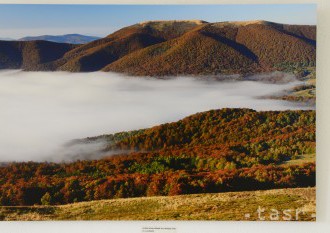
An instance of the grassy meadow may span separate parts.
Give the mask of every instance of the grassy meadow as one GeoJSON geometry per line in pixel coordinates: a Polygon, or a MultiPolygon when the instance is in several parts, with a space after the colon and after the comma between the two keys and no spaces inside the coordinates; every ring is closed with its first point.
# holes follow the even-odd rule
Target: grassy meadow
{"type": "Polygon", "coordinates": [[[165,197],[164,196],[132,198],[124,198],[86,202],[55,206],[34,206],[0,207],[0,218],[7,221],[14,220],[28,221],[33,220],[244,220],[255,221],[260,220],[257,211],[259,207],[265,210],[259,215],[267,221],[271,221],[271,215],[276,213],[271,210],[277,209],[279,221],[288,216],[284,215],[283,211],[290,209],[291,220],[296,220],[296,211],[298,211],[299,221],[315,221],[314,213],[315,215],[315,188],[292,188],[288,189],[282,189],[259,191],[235,192],[207,194],[196,194],[165,197]]]}

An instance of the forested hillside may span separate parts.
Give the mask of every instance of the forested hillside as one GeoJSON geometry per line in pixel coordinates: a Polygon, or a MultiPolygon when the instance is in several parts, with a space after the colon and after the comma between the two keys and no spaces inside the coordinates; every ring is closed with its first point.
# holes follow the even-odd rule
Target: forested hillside
{"type": "Polygon", "coordinates": [[[122,58],[103,69],[109,71],[125,72],[137,75],[152,75],[200,74],[239,73],[241,74],[262,72],[272,70],[281,70],[289,67],[310,66],[314,66],[316,56],[315,27],[309,26],[294,26],[277,24],[263,21],[252,21],[248,22],[235,22],[213,23],[205,24],[186,33],[181,37],[140,50],[122,58]]]}
{"type": "Polygon", "coordinates": [[[74,45],[62,43],[58,43],[46,41],[0,41],[0,69],[23,69],[32,70],[34,69],[38,70],[40,65],[51,62],[60,58],[67,52],[76,47],[78,45],[74,45]]]}
{"type": "Polygon", "coordinates": [[[108,146],[103,151],[117,150],[120,154],[99,160],[79,161],[68,163],[16,163],[4,164],[0,169],[0,200],[3,205],[62,204],[75,202],[114,198],[162,195],[170,195],[268,189],[290,187],[302,187],[315,186],[315,162],[308,162],[303,159],[305,155],[315,155],[315,111],[278,111],[258,112],[248,109],[222,109],[195,114],[177,122],[165,124],[148,129],[90,138],[83,140],[87,143],[102,139],[107,141],[108,146]]]}
{"type": "Polygon", "coordinates": [[[100,71],[114,71],[133,75],[150,76],[182,75],[247,74],[277,70],[284,71],[307,67],[315,67],[316,59],[316,26],[300,25],[286,25],[263,21],[229,22],[210,23],[199,20],[188,20],[186,21],[151,21],[135,24],[121,29],[104,38],[100,39],[78,46],[46,43],[45,41],[17,42],[12,41],[8,42],[0,41],[0,53],[2,58],[0,62],[0,68],[5,69],[9,68],[31,70],[83,72],[100,71]],[[29,54],[37,54],[41,51],[55,55],[46,59],[23,59],[20,54],[24,54],[26,46],[29,54]],[[47,47],[40,50],[40,43],[47,47]],[[35,43],[39,46],[28,46],[35,43]]]}

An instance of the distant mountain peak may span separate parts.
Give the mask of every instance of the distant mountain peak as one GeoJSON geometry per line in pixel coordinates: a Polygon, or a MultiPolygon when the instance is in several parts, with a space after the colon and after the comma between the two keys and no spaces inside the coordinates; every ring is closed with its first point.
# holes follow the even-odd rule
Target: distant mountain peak
{"type": "Polygon", "coordinates": [[[83,44],[91,42],[95,40],[100,39],[99,37],[82,35],[80,34],[67,34],[63,35],[50,35],[32,36],[24,37],[18,40],[21,41],[25,41],[42,40],[60,43],[80,44],[83,44]]]}
{"type": "Polygon", "coordinates": [[[15,39],[7,37],[0,37],[0,41],[15,41],[15,39]]]}

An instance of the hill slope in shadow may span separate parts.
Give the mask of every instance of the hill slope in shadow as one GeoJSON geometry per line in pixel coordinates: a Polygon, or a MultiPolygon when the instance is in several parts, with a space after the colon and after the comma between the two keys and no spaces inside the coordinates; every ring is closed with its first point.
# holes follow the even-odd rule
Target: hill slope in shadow
{"type": "Polygon", "coordinates": [[[263,72],[300,67],[315,66],[316,56],[316,26],[300,25],[286,25],[263,21],[226,22],[210,23],[199,20],[189,20],[185,21],[147,21],[123,28],[101,39],[82,45],[59,44],[42,41],[20,42],[10,42],[0,41],[0,69],[15,69],[76,72],[111,71],[135,75],[161,76],[168,75],[178,75],[231,74],[241,74],[263,72]],[[33,59],[24,59],[24,55],[28,57],[33,59]]]}

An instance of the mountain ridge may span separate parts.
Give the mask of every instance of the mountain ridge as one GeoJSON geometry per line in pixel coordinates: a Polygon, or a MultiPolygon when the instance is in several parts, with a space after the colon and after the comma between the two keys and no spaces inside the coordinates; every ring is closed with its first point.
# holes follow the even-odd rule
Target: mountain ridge
{"type": "Polygon", "coordinates": [[[66,34],[62,35],[50,35],[32,36],[28,36],[18,39],[18,41],[29,41],[42,40],[60,43],[79,44],[83,44],[91,42],[95,40],[100,39],[100,37],[90,36],[83,35],[79,34],[66,34]]]}
{"type": "MultiPolygon", "coordinates": [[[[252,21],[231,21],[210,23],[202,20],[172,20],[168,21],[145,21],[121,29],[103,38],[78,46],[74,46],[60,57],[37,64],[28,64],[21,68],[28,70],[83,72],[106,71],[125,73],[130,75],[143,76],[194,75],[227,74],[245,74],[292,69],[299,67],[315,66],[316,58],[316,26],[306,25],[294,25],[282,24],[260,20],[252,21]]],[[[1,68],[14,67],[9,62],[0,63],[1,68]]],[[[0,52],[8,56],[8,48],[1,48],[2,42],[0,42],[0,52]]]]}

